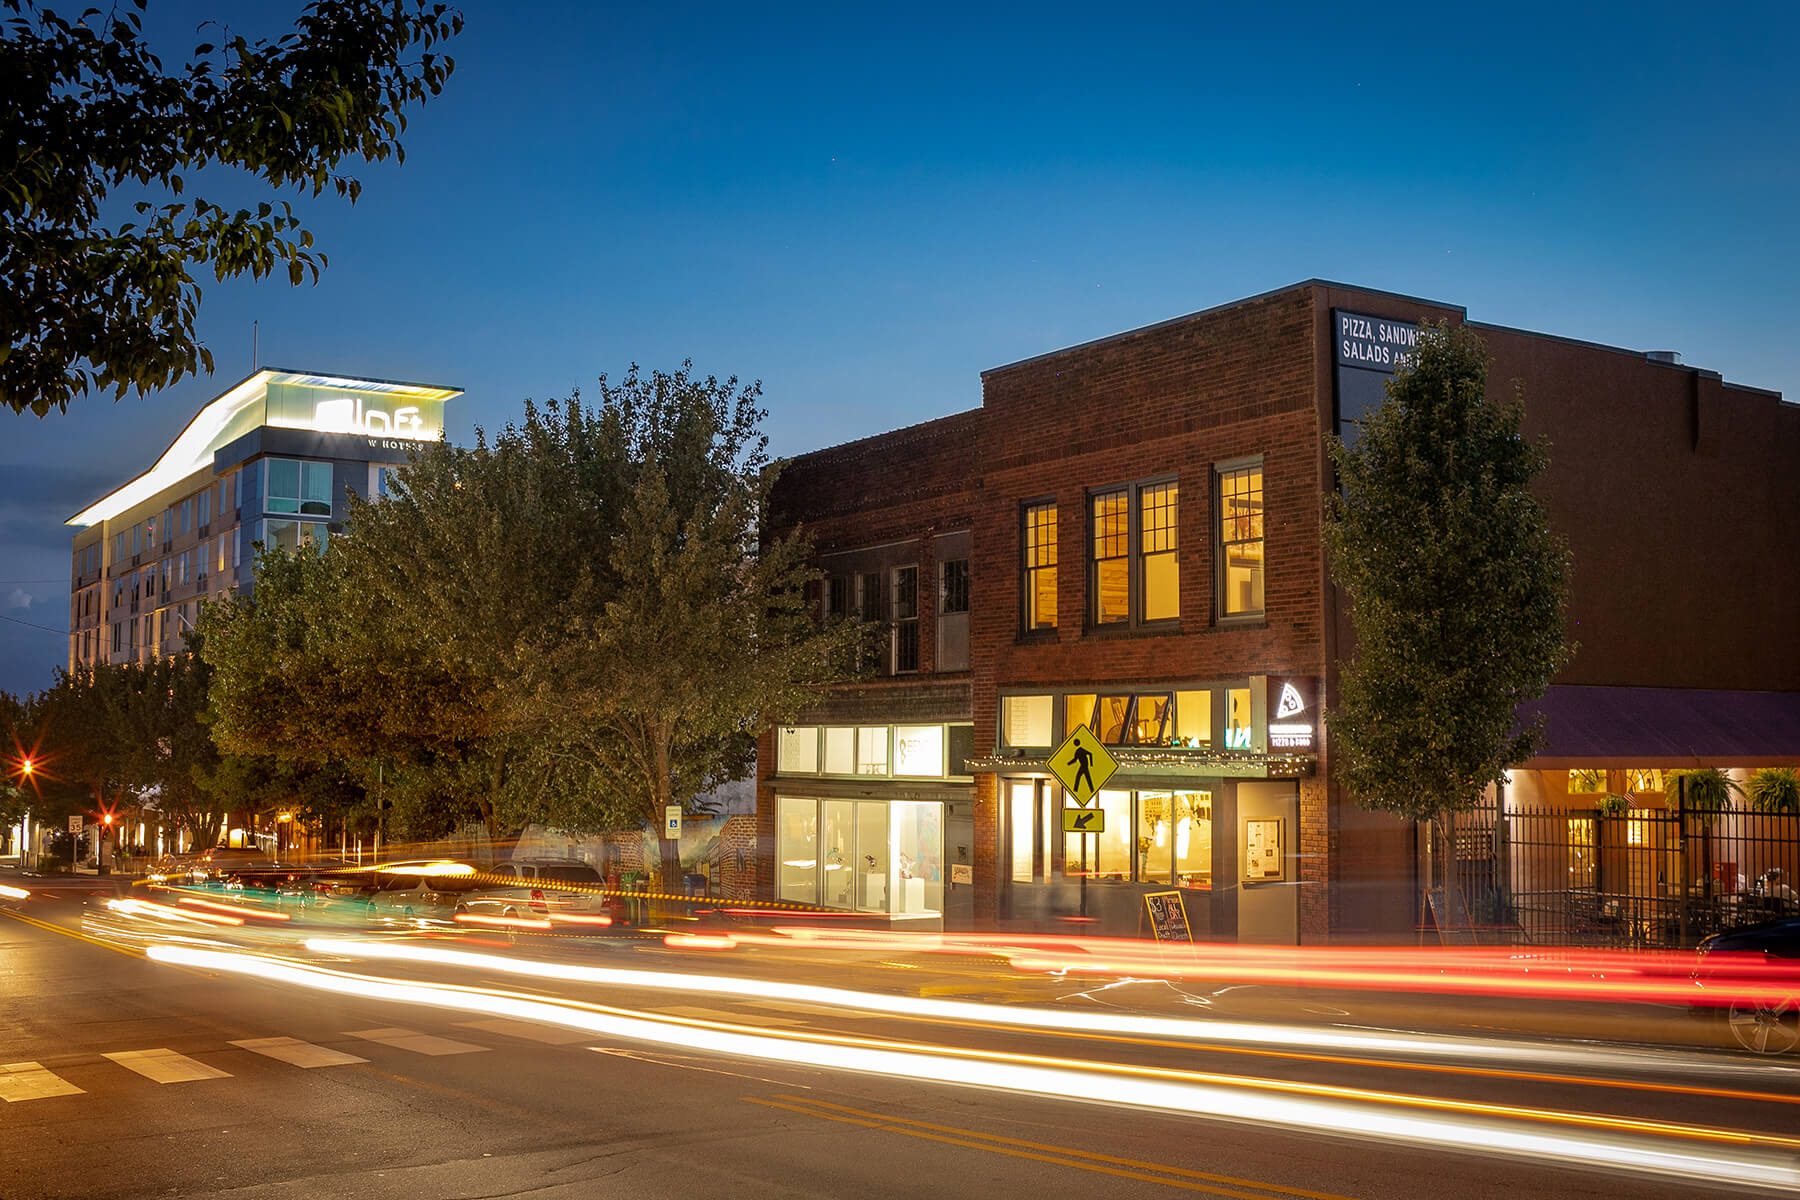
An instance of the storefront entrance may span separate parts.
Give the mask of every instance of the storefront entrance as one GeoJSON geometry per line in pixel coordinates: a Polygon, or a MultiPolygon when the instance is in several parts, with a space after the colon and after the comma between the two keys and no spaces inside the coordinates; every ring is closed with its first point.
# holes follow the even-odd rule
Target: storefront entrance
{"type": "Polygon", "coordinates": [[[932,801],[867,800],[782,796],[777,799],[777,898],[900,919],[941,920],[944,912],[945,868],[944,803],[932,801]]]}

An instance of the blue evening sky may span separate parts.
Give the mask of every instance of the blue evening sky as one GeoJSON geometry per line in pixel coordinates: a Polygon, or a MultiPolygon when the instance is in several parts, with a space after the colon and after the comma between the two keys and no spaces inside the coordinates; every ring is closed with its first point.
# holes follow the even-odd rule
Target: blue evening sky
{"type": "MultiPolygon", "coordinates": [[[[333,261],[318,287],[236,284],[207,287],[201,326],[219,372],[146,399],[90,397],[52,418],[0,417],[0,689],[45,687],[66,655],[66,629],[69,513],[150,463],[199,405],[248,371],[253,318],[266,364],[461,385],[451,436],[507,421],[525,397],[556,397],[635,361],[764,380],[773,449],[789,454],[978,405],[980,369],[1317,276],[1462,303],[1474,318],[1641,349],[1671,348],[1730,379],[1800,395],[1800,103],[1792,55],[1800,25],[1792,5],[1258,5],[933,7],[471,3],[447,94],[414,116],[405,166],[368,169],[359,205],[323,198],[300,206],[333,261]]],[[[277,30],[298,4],[152,0],[164,57],[179,58],[198,20],[225,14],[246,34],[277,30]]]]}

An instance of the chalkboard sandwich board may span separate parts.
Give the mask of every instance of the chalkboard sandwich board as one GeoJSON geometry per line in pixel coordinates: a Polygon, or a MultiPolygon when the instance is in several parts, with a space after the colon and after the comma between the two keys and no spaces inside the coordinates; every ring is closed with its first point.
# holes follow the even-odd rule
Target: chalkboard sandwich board
{"type": "Polygon", "coordinates": [[[1193,942],[1181,891],[1167,891],[1146,894],[1144,898],[1154,939],[1159,942],[1189,943],[1193,942]]]}

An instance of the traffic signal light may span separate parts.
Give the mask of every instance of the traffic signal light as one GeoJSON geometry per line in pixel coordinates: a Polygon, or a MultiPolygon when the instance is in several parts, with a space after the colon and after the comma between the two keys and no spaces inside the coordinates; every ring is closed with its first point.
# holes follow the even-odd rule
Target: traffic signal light
{"type": "Polygon", "coordinates": [[[105,825],[111,827],[114,823],[114,814],[109,812],[104,814],[103,815],[103,821],[105,825]]]}

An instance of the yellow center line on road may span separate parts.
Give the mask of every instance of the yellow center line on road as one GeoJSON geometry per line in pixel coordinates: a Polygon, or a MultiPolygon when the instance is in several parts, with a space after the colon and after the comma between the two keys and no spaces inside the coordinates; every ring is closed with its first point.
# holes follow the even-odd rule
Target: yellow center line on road
{"type": "Polygon", "coordinates": [[[888,1116],[808,1098],[783,1095],[773,1099],[748,1096],[740,1097],[745,1102],[830,1121],[1079,1170],[1239,1200],[1268,1200],[1271,1195],[1317,1200],[1350,1200],[1340,1195],[1292,1188],[1173,1166],[1072,1149],[956,1127],[888,1116]]]}
{"type": "Polygon", "coordinates": [[[0,910],[0,914],[43,930],[79,940],[95,946],[132,957],[143,958],[146,954],[141,950],[120,945],[93,937],[85,933],[23,915],[17,912],[6,910],[0,910]]]}

